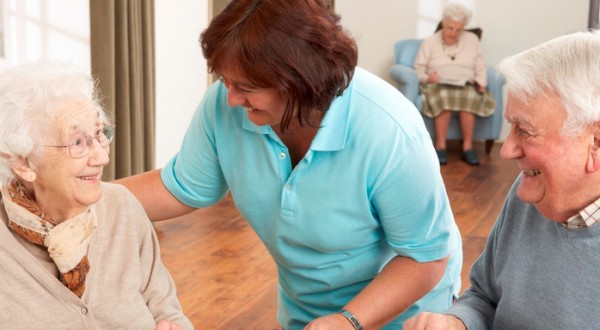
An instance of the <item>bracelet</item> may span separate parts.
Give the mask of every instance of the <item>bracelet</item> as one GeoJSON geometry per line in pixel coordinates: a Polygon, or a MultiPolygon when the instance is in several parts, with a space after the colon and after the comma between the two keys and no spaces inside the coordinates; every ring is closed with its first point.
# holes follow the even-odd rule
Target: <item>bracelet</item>
{"type": "Polygon", "coordinates": [[[363,330],[363,328],[362,326],[355,316],[350,312],[344,309],[343,309],[339,312],[338,313],[342,315],[351,323],[355,330],[363,330]]]}

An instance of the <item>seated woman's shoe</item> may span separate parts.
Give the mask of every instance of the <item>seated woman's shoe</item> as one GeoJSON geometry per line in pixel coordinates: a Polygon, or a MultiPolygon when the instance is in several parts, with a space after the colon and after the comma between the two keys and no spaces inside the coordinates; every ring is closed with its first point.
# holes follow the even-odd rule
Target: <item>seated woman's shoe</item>
{"type": "Polygon", "coordinates": [[[448,160],[447,159],[447,154],[445,149],[440,149],[435,151],[439,160],[440,165],[446,165],[448,160]]]}
{"type": "Polygon", "coordinates": [[[473,150],[470,149],[463,152],[462,159],[468,164],[472,166],[476,166],[480,164],[478,159],[476,155],[473,150]]]}

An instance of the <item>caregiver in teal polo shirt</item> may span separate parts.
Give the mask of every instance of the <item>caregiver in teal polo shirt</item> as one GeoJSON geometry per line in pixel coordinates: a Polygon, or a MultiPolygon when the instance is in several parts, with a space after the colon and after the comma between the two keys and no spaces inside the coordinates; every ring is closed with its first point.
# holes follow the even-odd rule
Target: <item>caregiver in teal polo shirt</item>
{"type": "Polygon", "coordinates": [[[405,320],[422,311],[442,312],[448,308],[459,291],[462,256],[460,236],[451,211],[432,141],[416,108],[392,86],[374,75],[357,67],[357,49],[354,41],[339,24],[339,18],[317,0],[233,0],[201,35],[201,46],[210,71],[220,74],[221,79],[209,87],[190,124],[180,150],[162,171],[155,170],[122,181],[140,200],[152,220],[174,217],[216,203],[230,191],[236,206],[264,243],[277,265],[279,289],[278,319],[283,329],[359,329],[380,328],[399,329],[405,320]]]}
{"type": "MultiPolygon", "coordinates": [[[[304,158],[293,169],[287,149],[270,126],[258,126],[250,121],[243,106],[231,107],[227,104],[227,88],[220,81],[209,88],[191,123],[179,152],[162,171],[161,177],[168,190],[183,203],[196,208],[210,206],[222,199],[229,190],[237,207],[265,244],[277,264],[279,280],[279,319],[286,329],[300,329],[315,317],[336,312],[373,280],[387,262],[397,255],[424,262],[450,257],[445,273],[437,286],[396,320],[396,325],[423,310],[442,311],[449,307],[460,286],[461,250],[460,236],[453,218],[431,140],[420,115],[411,103],[394,88],[368,72],[357,67],[353,80],[342,96],[336,98],[323,119],[317,134],[304,158]]],[[[398,274],[396,281],[404,281],[403,274],[398,274]]]]}

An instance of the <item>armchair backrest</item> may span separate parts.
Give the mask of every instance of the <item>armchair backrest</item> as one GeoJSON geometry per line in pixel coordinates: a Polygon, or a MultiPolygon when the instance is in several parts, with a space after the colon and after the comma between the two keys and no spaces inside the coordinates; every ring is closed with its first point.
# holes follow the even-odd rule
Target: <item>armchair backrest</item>
{"type": "MultiPolygon", "coordinates": [[[[464,31],[470,32],[473,33],[481,40],[482,36],[482,29],[478,27],[474,27],[476,28],[465,29],[464,31]]],[[[442,21],[440,21],[437,26],[434,33],[442,29],[443,25],[442,21]]]]}
{"type": "Polygon", "coordinates": [[[397,42],[394,47],[394,64],[402,64],[409,67],[413,67],[414,61],[417,54],[424,39],[405,39],[397,42]]]}

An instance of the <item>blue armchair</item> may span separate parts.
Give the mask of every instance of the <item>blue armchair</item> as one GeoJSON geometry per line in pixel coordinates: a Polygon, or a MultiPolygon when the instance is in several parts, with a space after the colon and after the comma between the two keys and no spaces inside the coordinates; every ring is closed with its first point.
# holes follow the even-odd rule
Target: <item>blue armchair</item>
{"type": "MultiPolygon", "coordinates": [[[[419,80],[413,66],[416,55],[423,41],[422,39],[407,39],[396,42],[394,49],[394,64],[390,71],[391,78],[396,82],[396,86],[421,112],[423,100],[419,90],[419,80]]],[[[490,153],[495,140],[499,139],[502,124],[503,100],[503,95],[502,90],[504,83],[504,79],[498,74],[494,68],[489,67],[487,71],[487,77],[488,83],[487,90],[492,93],[496,101],[496,107],[494,113],[488,117],[482,117],[476,116],[475,128],[473,138],[475,140],[485,140],[485,150],[488,155],[490,153]]],[[[447,137],[448,140],[461,140],[462,136],[457,116],[453,114],[449,127],[447,137]]],[[[426,127],[432,138],[435,138],[434,120],[423,115],[424,120],[426,127]]]]}

